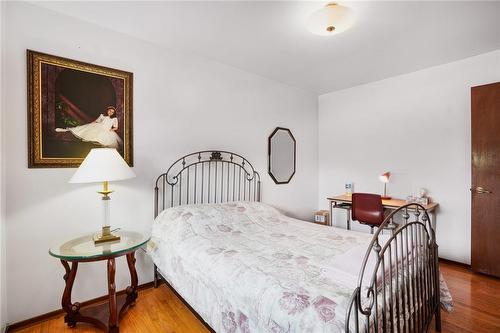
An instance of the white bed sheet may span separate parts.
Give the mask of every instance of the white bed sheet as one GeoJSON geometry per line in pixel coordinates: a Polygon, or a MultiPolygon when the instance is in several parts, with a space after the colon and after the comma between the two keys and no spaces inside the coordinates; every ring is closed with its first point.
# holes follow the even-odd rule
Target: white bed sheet
{"type": "Polygon", "coordinates": [[[161,213],[154,223],[148,251],[161,273],[176,290],[216,332],[270,332],[274,333],[289,332],[343,332],[346,309],[353,291],[356,287],[360,266],[372,235],[353,231],[313,224],[287,217],[268,205],[256,202],[238,202],[222,204],[188,205],[168,209],[161,213]]]}

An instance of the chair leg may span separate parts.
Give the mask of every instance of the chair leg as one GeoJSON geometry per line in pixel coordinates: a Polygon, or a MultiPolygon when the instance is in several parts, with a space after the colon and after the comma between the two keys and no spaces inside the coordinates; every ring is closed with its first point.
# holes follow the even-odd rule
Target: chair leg
{"type": "Polygon", "coordinates": [[[371,228],[371,232],[369,233],[374,234],[374,227],[373,226],[369,227],[371,228]]]}

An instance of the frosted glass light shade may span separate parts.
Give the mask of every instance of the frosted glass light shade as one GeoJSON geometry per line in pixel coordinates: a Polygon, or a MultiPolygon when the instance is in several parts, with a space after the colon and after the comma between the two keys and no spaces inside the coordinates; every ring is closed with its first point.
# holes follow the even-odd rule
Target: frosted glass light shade
{"type": "Polygon", "coordinates": [[[350,8],[334,3],[329,3],[324,7],[311,15],[307,23],[307,27],[309,31],[317,35],[327,36],[340,33],[351,27],[354,22],[354,13],[350,8]]]}
{"type": "Polygon", "coordinates": [[[135,177],[136,175],[117,151],[113,148],[93,148],[72,177],[69,182],[72,183],[86,183],[123,180],[135,177]]]}

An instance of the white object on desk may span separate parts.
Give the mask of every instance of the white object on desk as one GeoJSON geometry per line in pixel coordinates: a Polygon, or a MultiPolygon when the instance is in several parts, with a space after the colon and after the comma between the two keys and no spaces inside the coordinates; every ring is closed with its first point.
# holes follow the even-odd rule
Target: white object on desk
{"type": "Polygon", "coordinates": [[[346,181],[345,184],[345,194],[348,195],[352,195],[353,191],[353,185],[352,181],[346,181]]]}

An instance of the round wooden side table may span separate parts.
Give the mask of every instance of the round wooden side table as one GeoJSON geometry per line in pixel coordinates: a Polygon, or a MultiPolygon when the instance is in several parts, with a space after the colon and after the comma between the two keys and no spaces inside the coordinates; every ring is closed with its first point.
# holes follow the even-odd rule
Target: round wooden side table
{"type": "Polygon", "coordinates": [[[66,272],[63,278],[65,282],[65,287],[62,298],[62,307],[66,314],[63,321],[70,327],[75,327],[77,322],[86,322],[97,326],[108,332],[115,333],[119,332],[119,321],[130,306],[136,304],[138,279],[135,267],[135,251],[146,243],[150,238],[136,232],[119,231],[114,233],[120,236],[120,240],[106,243],[94,244],[92,234],[73,239],[59,246],[50,248],[49,254],[59,259],[64,267],[66,272]],[[82,308],[79,302],[72,303],[71,298],[72,289],[75,279],[79,262],[93,262],[107,260],[108,296],[108,303],[82,308]],[[131,278],[131,285],[126,288],[125,294],[117,296],[115,282],[115,258],[126,255],[131,278]],[[109,305],[109,311],[105,310],[109,305]]]}

